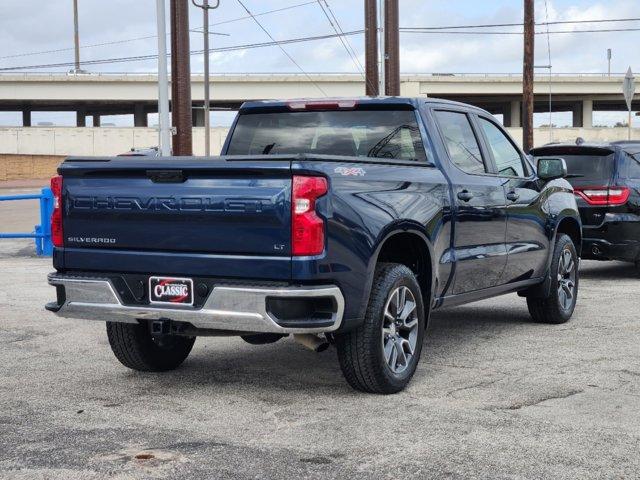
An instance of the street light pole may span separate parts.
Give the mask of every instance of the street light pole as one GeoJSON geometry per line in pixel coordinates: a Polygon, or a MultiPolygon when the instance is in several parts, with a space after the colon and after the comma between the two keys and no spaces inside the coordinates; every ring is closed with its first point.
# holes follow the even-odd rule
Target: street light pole
{"type": "Polygon", "coordinates": [[[171,155],[171,132],[168,88],[169,90],[167,62],[167,42],[165,0],[156,0],[157,9],[158,59],[158,102],[159,124],[159,152],[161,156],[167,156],[171,155]]]}
{"type": "Polygon", "coordinates": [[[197,7],[203,9],[203,23],[204,45],[204,109],[205,143],[205,156],[210,156],[210,55],[209,34],[209,11],[219,7],[219,0],[217,0],[214,6],[209,5],[209,0],[204,0],[201,5],[192,0],[192,3],[197,7]]]}
{"type": "Polygon", "coordinates": [[[80,73],[80,63],[79,40],[79,30],[78,7],[78,0],[73,0],[74,16],[74,38],[75,60],[75,64],[74,73],[80,73]]]}

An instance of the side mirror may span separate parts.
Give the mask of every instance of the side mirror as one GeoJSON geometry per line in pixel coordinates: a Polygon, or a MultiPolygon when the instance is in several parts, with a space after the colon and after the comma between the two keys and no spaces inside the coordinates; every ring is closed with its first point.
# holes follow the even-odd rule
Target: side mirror
{"type": "Polygon", "coordinates": [[[538,177],[543,180],[548,181],[560,178],[565,178],[568,173],[566,162],[563,158],[548,158],[542,157],[537,160],[538,177]]]}

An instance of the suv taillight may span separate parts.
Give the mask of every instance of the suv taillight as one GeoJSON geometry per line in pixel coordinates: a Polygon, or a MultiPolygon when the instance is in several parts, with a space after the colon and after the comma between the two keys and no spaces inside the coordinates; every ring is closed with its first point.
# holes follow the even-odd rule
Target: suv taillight
{"type": "Polygon", "coordinates": [[[63,240],[62,207],[62,194],[63,180],[62,176],[55,176],[51,178],[50,184],[53,197],[53,210],[51,218],[51,234],[52,242],[55,247],[63,247],[63,240]]]}
{"type": "Polygon", "coordinates": [[[322,177],[302,176],[294,176],[292,184],[292,256],[309,256],[321,254],[324,250],[325,236],[324,221],[315,212],[316,200],[327,193],[328,189],[326,179],[322,177]]]}
{"type": "Polygon", "coordinates": [[[575,188],[575,194],[579,196],[589,204],[595,206],[619,206],[623,205],[627,202],[630,195],[630,189],[627,187],[619,187],[591,187],[575,188]]]}

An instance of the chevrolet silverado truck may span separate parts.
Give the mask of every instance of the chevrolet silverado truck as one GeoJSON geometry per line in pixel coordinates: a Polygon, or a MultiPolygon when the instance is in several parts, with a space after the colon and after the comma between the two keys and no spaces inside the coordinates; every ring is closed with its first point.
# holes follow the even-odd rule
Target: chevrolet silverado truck
{"type": "Polygon", "coordinates": [[[48,278],[58,297],[45,308],[61,317],[106,321],[107,336],[116,358],[127,367],[141,371],[165,371],[177,368],[188,357],[197,336],[238,335],[251,344],[271,343],[288,336],[317,351],[334,345],[346,380],[354,389],[376,393],[397,393],[407,385],[416,369],[431,311],[515,292],[526,298],[533,321],[555,324],[569,321],[576,304],[582,224],[563,158],[542,157],[535,166],[491,115],[478,108],[438,99],[378,98],[249,102],[241,107],[219,157],[158,157],[66,158],[51,181],[56,203],[51,223],[55,271],[48,278]]]}

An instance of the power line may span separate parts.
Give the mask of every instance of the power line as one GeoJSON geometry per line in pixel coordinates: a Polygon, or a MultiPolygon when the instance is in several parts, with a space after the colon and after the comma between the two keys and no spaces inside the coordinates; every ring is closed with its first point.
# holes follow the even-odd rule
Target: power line
{"type": "MultiPolygon", "coordinates": [[[[413,32],[420,33],[424,31],[450,30],[474,28],[511,27],[522,26],[522,23],[503,23],[499,24],[488,24],[418,27],[402,27],[401,31],[407,33],[413,32]]],[[[601,19],[560,21],[536,23],[537,26],[595,23],[630,22],[640,21],[639,17],[632,18],[601,19]]],[[[157,38],[157,34],[124,39],[79,46],[81,49],[115,45],[157,38]]],[[[62,48],[0,56],[0,60],[5,59],[15,58],[73,51],[74,47],[62,48]]],[[[306,6],[316,3],[320,0],[312,0],[280,8],[254,13],[255,17],[268,15],[306,6]]],[[[210,24],[211,27],[242,21],[253,18],[247,15],[210,24]]],[[[620,29],[616,30],[599,30],[595,31],[585,30],[584,33],[601,32],[638,31],[634,29],[620,29]]],[[[497,35],[520,34],[519,32],[486,32],[490,35],[497,35]]],[[[328,3],[325,1],[329,11],[338,24],[338,29],[342,30],[328,3]]],[[[552,33],[580,33],[584,31],[549,32],[552,33]]],[[[203,28],[197,28],[190,30],[201,34],[203,28]]],[[[474,34],[474,32],[465,32],[461,34],[474,34]]],[[[351,51],[355,52],[352,46],[351,51]]]]}
{"type": "Polygon", "coordinates": [[[325,6],[323,5],[321,0],[317,0],[317,2],[332,28],[337,35],[337,37],[351,59],[355,66],[357,71],[359,71],[363,78],[365,78],[364,72],[362,66],[358,61],[356,57],[345,41],[346,37],[343,36],[343,33],[337,24],[335,24],[328,12],[325,10],[325,6]]]}
{"type": "MultiPolygon", "coordinates": [[[[473,35],[523,35],[523,31],[492,31],[490,32],[484,31],[436,30],[438,31],[428,30],[420,30],[412,28],[403,28],[399,28],[402,33],[424,34],[430,34],[473,35]]],[[[535,32],[536,35],[572,34],[593,33],[631,32],[635,32],[640,31],[640,28],[621,28],[617,29],[600,29],[578,30],[563,30],[535,32]]]]}
{"type": "MultiPolygon", "coordinates": [[[[311,0],[305,2],[263,12],[252,14],[256,17],[262,16],[274,13],[277,13],[293,9],[310,5],[316,3],[316,0],[311,0]]],[[[249,15],[243,16],[210,24],[210,27],[222,25],[236,22],[253,18],[249,15]]],[[[196,28],[195,30],[203,31],[203,28],[196,28]]]]}
{"type": "MultiPolygon", "coordinates": [[[[143,36],[86,45],[82,45],[80,49],[114,45],[158,38],[156,35],[143,36]]],[[[70,51],[74,51],[74,47],[63,48],[40,51],[20,53],[2,56],[0,56],[0,60],[5,59],[32,56],[70,51]]],[[[280,8],[257,13],[253,14],[256,16],[262,16],[285,11],[309,5],[317,3],[313,0],[280,8]]],[[[227,20],[216,22],[209,25],[212,27],[241,21],[252,18],[250,16],[243,16],[227,20]]],[[[202,33],[203,28],[195,28],[189,31],[195,33],[202,33]]],[[[214,33],[218,35],[225,35],[218,33],[214,33]]]]}
{"type": "MultiPolygon", "coordinates": [[[[329,34],[296,38],[277,41],[271,37],[273,41],[267,42],[235,45],[211,49],[211,52],[225,52],[274,46],[279,46],[283,45],[330,39],[342,36],[346,37],[363,34],[365,30],[355,30],[336,34],[329,34]]],[[[130,62],[152,60],[157,59],[157,54],[145,55],[125,57],[119,57],[84,61],[83,64],[90,65],[110,64],[130,62]]],[[[0,71],[14,71],[35,69],[67,67],[74,66],[74,62],[62,62],[60,63],[39,64],[22,66],[4,67],[0,68],[0,71]]],[[[522,35],[522,32],[429,32],[416,31],[411,29],[400,28],[401,32],[406,33],[434,33],[472,35],[522,35]]],[[[550,31],[549,34],[597,33],[618,32],[633,32],[640,31],[640,28],[630,28],[628,29],[613,29],[550,31]]],[[[191,51],[191,55],[202,54],[203,50],[191,51]]],[[[123,40],[109,43],[122,43],[127,40],[123,40]]],[[[537,34],[547,34],[547,32],[537,32],[537,34]]],[[[300,71],[308,76],[304,70],[300,71]]]]}
{"type": "MultiPolygon", "coordinates": [[[[446,26],[420,27],[402,27],[406,30],[447,30],[473,28],[511,27],[522,26],[525,24],[521,23],[509,23],[487,24],[458,25],[446,26]]],[[[640,21],[640,17],[634,18],[601,19],[585,20],[573,20],[546,22],[535,23],[536,26],[557,25],[579,24],[592,23],[600,23],[625,22],[640,21]]]]}
{"type": "Polygon", "coordinates": [[[251,17],[254,21],[265,34],[274,42],[275,42],[280,49],[289,59],[316,87],[323,95],[328,96],[324,90],[317,84],[295,60],[282,46],[282,44],[276,40],[260,22],[249,10],[241,0],[237,0],[238,2],[251,17]]]}
{"type": "MultiPolygon", "coordinates": [[[[337,37],[336,33],[306,37],[302,37],[276,41],[235,45],[215,48],[210,50],[213,53],[234,51],[283,45],[330,39],[337,37]]],[[[90,60],[82,63],[97,65],[102,64],[110,64],[151,60],[157,59],[157,54],[144,55],[90,60]]],[[[33,69],[54,68],[71,66],[75,63],[64,62],[59,63],[40,64],[24,66],[6,67],[0,68],[0,71],[12,71],[33,69]]],[[[365,32],[362,30],[344,32],[345,36],[361,35],[365,32]]],[[[190,55],[201,55],[204,51],[202,49],[190,51],[190,55]]]]}
{"type": "MultiPolygon", "coordinates": [[[[340,34],[344,35],[344,30],[343,30],[339,20],[333,11],[328,1],[329,0],[324,0],[324,3],[328,11],[335,22],[336,25],[340,34]]],[[[364,68],[358,57],[357,53],[352,45],[349,40],[347,36],[342,37],[347,44],[347,45],[353,54],[355,60],[359,67],[360,71],[364,72],[364,68]]]]}

